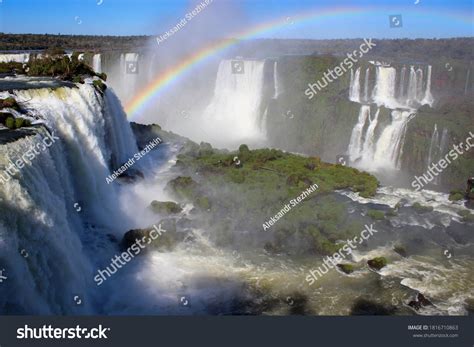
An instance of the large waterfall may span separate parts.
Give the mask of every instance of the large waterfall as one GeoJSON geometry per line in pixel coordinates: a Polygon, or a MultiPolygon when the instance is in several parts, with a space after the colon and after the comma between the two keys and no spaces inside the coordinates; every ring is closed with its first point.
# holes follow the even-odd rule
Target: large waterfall
{"type": "Polygon", "coordinates": [[[48,134],[59,139],[35,157],[4,184],[0,184],[0,260],[8,275],[8,286],[4,285],[0,288],[0,311],[10,313],[65,314],[93,312],[95,286],[92,280],[95,269],[93,262],[100,254],[100,246],[107,234],[120,235],[126,222],[119,209],[116,186],[107,184],[105,179],[112,169],[112,158],[119,162],[133,156],[138,150],[119,102],[111,90],[107,90],[104,97],[90,84],[54,89],[32,89],[16,91],[11,94],[28,113],[41,119],[46,126],[36,127],[35,134],[1,146],[0,163],[3,170],[32,147],[38,145],[48,134]],[[79,295],[83,304],[80,312],[74,302],[75,294],[79,295]]]}
{"type": "Polygon", "coordinates": [[[361,105],[358,120],[353,129],[347,152],[353,165],[372,171],[383,169],[400,169],[400,158],[403,147],[407,124],[415,115],[418,108],[422,105],[432,105],[434,100],[431,91],[431,65],[425,68],[410,66],[408,79],[407,75],[407,67],[396,68],[383,63],[375,63],[365,70],[364,85],[363,90],[360,85],[361,79],[361,67],[357,68],[355,72],[351,70],[351,82],[349,90],[349,99],[361,105]],[[377,126],[381,123],[378,120],[381,106],[391,110],[391,122],[383,129],[376,131],[377,126]],[[371,91],[370,80],[371,70],[375,70],[375,82],[371,91]],[[370,112],[375,113],[372,118],[370,112]],[[375,139],[377,133],[381,134],[375,139]]]}
{"type": "Polygon", "coordinates": [[[203,112],[201,126],[216,145],[226,146],[233,144],[244,143],[241,141],[262,141],[264,136],[261,127],[261,111],[262,93],[264,78],[264,61],[238,61],[242,70],[236,70],[234,65],[236,61],[225,60],[220,63],[215,84],[214,94],[210,103],[203,112]]]}

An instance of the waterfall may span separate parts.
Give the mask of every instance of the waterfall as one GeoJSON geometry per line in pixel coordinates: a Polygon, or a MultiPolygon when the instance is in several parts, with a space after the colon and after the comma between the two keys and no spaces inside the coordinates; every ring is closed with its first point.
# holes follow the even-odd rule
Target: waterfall
{"type": "MultiPolygon", "coordinates": [[[[437,128],[437,124],[435,124],[433,132],[430,143],[430,146],[428,154],[427,166],[427,170],[429,169],[431,164],[439,161],[446,153],[448,142],[448,131],[445,127],[442,132],[441,137],[439,136],[439,132],[437,128]]],[[[440,175],[434,177],[434,181],[430,182],[436,185],[440,183],[440,175]]]]}
{"type": "MultiPolygon", "coordinates": [[[[364,102],[377,104],[378,109],[372,118],[370,112],[370,105],[365,104],[361,106],[357,122],[353,128],[347,152],[352,163],[363,169],[375,171],[382,169],[398,169],[408,121],[414,117],[417,108],[423,104],[427,104],[431,106],[434,100],[431,93],[431,66],[427,66],[426,81],[426,88],[423,93],[424,75],[421,67],[410,66],[408,78],[407,73],[408,69],[404,65],[398,72],[396,68],[378,62],[373,63],[376,75],[375,84],[371,92],[369,86],[369,76],[371,67],[367,68],[365,76],[364,95],[364,102]],[[380,137],[376,139],[376,130],[379,123],[379,114],[382,106],[391,110],[391,122],[382,131],[380,137]]],[[[357,82],[359,75],[351,70],[350,95],[348,99],[361,103],[358,97],[358,87],[357,82]]]]}
{"type": "Polygon", "coordinates": [[[398,96],[399,100],[401,100],[402,103],[406,103],[404,102],[405,98],[405,82],[406,68],[404,65],[401,70],[400,76],[400,80],[398,96]]]}
{"type": "Polygon", "coordinates": [[[28,62],[30,58],[30,54],[28,53],[20,53],[16,54],[0,54],[0,63],[16,62],[21,63],[26,63],[28,62]]]}
{"type": "Polygon", "coordinates": [[[391,114],[393,122],[384,129],[377,142],[374,156],[373,167],[375,169],[399,169],[399,162],[403,140],[406,129],[407,123],[414,115],[411,111],[393,110],[391,114]]]}
{"type": "Polygon", "coordinates": [[[206,127],[206,133],[215,139],[214,143],[225,146],[232,142],[239,141],[246,139],[262,139],[264,136],[260,127],[261,121],[260,111],[264,77],[264,61],[242,61],[243,67],[243,73],[236,73],[232,69],[232,60],[225,60],[220,63],[215,84],[214,94],[210,103],[204,111],[200,124],[206,127]]]}
{"type": "Polygon", "coordinates": [[[359,112],[358,121],[353,130],[351,135],[350,142],[348,149],[350,160],[354,162],[361,158],[362,152],[362,148],[363,132],[364,126],[365,128],[366,121],[370,114],[370,105],[362,105],[359,112]]]}
{"type": "Polygon", "coordinates": [[[408,86],[407,101],[407,105],[408,105],[413,102],[416,98],[418,88],[417,87],[417,76],[414,65],[413,67],[412,65],[410,68],[409,82],[408,86]]]}
{"type": "Polygon", "coordinates": [[[416,91],[415,100],[421,104],[422,103],[423,93],[423,70],[420,68],[419,67],[416,71],[416,91]]]}
{"type": "Polygon", "coordinates": [[[373,92],[373,99],[375,103],[379,106],[383,105],[388,108],[393,108],[397,106],[397,103],[395,99],[395,91],[396,73],[396,69],[392,67],[381,66],[377,66],[376,71],[376,83],[373,92]]]}
{"type": "Polygon", "coordinates": [[[277,99],[278,97],[281,93],[280,88],[278,74],[277,63],[275,60],[274,67],[273,75],[274,83],[274,94],[273,99],[277,99]]]}
{"type": "Polygon", "coordinates": [[[40,145],[42,139],[51,134],[59,139],[49,147],[43,150],[4,184],[0,184],[0,261],[8,273],[8,286],[1,287],[0,305],[7,313],[26,314],[80,314],[93,313],[92,304],[97,293],[92,279],[96,266],[93,260],[100,256],[106,234],[119,235],[127,222],[119,209],[116,184],[107,184],[105,180],[111,170],[109,163],[112,156],[123,158],[131,157],[138,151],[123,112],[115,113],[121,107],[111,90],[106,93],[105,98],[90,84],[78,84],[75,88],[63,87],[55,89],[32,89],[15,91],[13,95],[28,113],[42,118],[47,127],[35,127],[37,134],[0,146],[0,168],[4,169],[10,163],[18,159],[33,146],[40,145]],[[80,294],[84,304],[79,310],[73,300],[74,294],[80,294]],[[19,253],[22,249],[29,255],[26,259],[19,253]]]}
{"type": "Polygon", "coordinates": [[[434,129],[431,139],[429,151],[428,155],[427,166],[428,169],[431,164],[433,159],[434,151],[437,150],[439,141],[439,133],[437,128],[437,124],[435,122],[434,129]]]}
{"type": "Polygon", "coordinates": [[[356,102],[360,102],[360,69],[362,68],[358,67],[354,75],[354,73],[352,69],[351,72],[351,77],[350,92],[349,99],[352,101],[356,102]]]}
{"type": "Polygon", "coordinates": [[[371,118],[369,113],[369,125],[366,132],[365,139],[364,143],[362,147],[362,162],[366,163],[373,160],[375,149],[375,130],[378,123],[378,119],[380,110],[378,107],[377,110],[373,118],[371,118]]]}
{"type": "Polygon", "coordinates": [[[368,68],[367,67],[365,76],[364,93],[364,100],[365,102],[369,102],[369,78],[370,68],[368,68]]]}
{"type": "Polygon", "coordinates": [[[431,106],[432,106],[434,99],[431,93],[431,82],[432,66],[428,66],[427,70],[427,74],[426,87],[425,94],[423,99],[420,103],[424,105],[427,104],[431,106]]]}
{"type": "Polygon", "coordinates": [[[101,54],[94,54],[93,59],[93,69],[95,72],[100,73],[102,72],[101,59],[101,54]]]}

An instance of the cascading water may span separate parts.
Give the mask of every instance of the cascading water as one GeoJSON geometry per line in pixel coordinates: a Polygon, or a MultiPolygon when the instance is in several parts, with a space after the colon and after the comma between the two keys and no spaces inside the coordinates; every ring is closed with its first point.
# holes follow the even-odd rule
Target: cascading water
{"type": "Polygon", "coordinates": [[[242,61],[243,65],[243,71],[233,71],[232,61],[225,60],[220,63],[215,84],[214,94],[210,103],[205,109],[199,122],[204,129],[206,134],[218,145],[224,146],[244,140],[255,141],[262,141],[264,137],[261,127],[261,111],[262,93],[264,77],[264,61],[242,61]]]}
{"type": "Polygon", "coordinates": [[[93,69],[95,72],[100,73],[102,72],[101,55],[102,54],[94,54],[92,63],[93,69]]]}
{"type": "Polygon", "coordinates": [[[404,65],[400,70],[400,75],[397,80],[397,69],[380,63],[374,63],[376,76],[374,86],[369,96],[369,81],[370,67],[366,70],[364,90],[364,105],[360,101],[360,88],[358,81],[357,71],[351,74],[350,100],[361,103],[361,107],[357,123],[354,126],[347,151],[353,164],[366,170],[375,171],[383,169],[393,170],[399,168],[399,163],[408,121],[413,118],[417,108],[423,104],[433,105],[433,99],[431,92],[431,66],[428,65],[425,84],[423,78],[423,70],[410,65],[410,72],[407,82],[405,77],[407,69],[404,65]],[[381,131],[378,139],[375,138],[380,109],[382,106],[391,110],[391,122],[381,131]],[[377,104],[377,111],[372,118],[370,115],[370,103],[377,104]],[[427,85],[423,92],[423,84],[427,85]],[[367,125],[367,118],[370,123],[367,125]]]}
{"type": "Polygon", "coordinates": [[[429,167],[432,162],[433,157],[435,153],[434,153],[439,141],[439,133],[437,128],[437,124],[435,122],[433,133],[431,139],[430,146],[429,150],[427,163],[427,167],[429,167]]]}
{"type": "Polygon", "coordinates": [[[392,108],[396,107],[397,103],[395,99],[395,93],[396,69],[391,67],[377,66],[376,73],[376,81],[375,86],[373,92],[373,98],[374,102],[379,106],[383,105],[388,108],[392,108]]]}
{"type": "Polygon", "coordinates": [[[280,94],[281,94],[281,90],[278,75],[278,68],[277,64],[278,64],[275,60],[273,73],[274,85],[274,94],[273,99],[277,99],[280,94]]]}
{"type": "Polygon", "coordinates": [[[356,102],[360,102],[360,73],[361,67],[357,68],[355,74],[352,69],[351,72],[351,77],[350,92],[349,99],[352,101],[356,102]]]}
{"type": "Polygon", "coordinates": [[[366,121],[370,114],[370,105],[362,105],[360,109],[359,114],[358,121],[354,128],[352,132],[349,146],[348,150],[351,161],[356,161],[361,157],[362,153],[361,151],[362,149],[363,132],[365,125],[366,121]]]}
{"type": "Polygon", "coordinates": [[[30,58],[30,54],[28,53],[22,53],[14,54],[8,53],[10,54],[0,54],[0,63],[16,62],[21,63],[26,63],[28,62],[30,58]]]}
{"type": "Polygon", "coordinates": [[[370,68],[367,68],[366,71],[365,76],[364,93],[364,100],[367,104],[370,101],[369,96],[369,82],[370,68]]]}
{"type": "Polygon", "coordinates": [[[137,148],[123,113],[116,112],[121,106],[111,91],[106,92],[105,99],[90,84],[83,84],[73,88],[63,87],[55,89],[31,89],[16,91],[12,94],[20,105],[31,115],[43,119],[49,130],[42,126],[36,128],[37,134],[0,146],[2,164],[3,168],[18,159],[33,146],[39,145],[49,133],[58,139],[50,147],[42,151],[5,183],[0,185],[0,258],[8,272],[8,285],[0,288],[9,292],[0,294],[0,306],[3,312],[37,314],[71,314],[79,312],[72,298],[79,292],[84,303],[80,313],[92,313],[96,287],[93,283],[94,259],[100,256],[101,237],[106,239],[106,234],[119,235],[128,222],[119,209],[115,184],[108,185],[105,180],[111,170],[109,163],[112,155],[122,160],[133,156],[137,148]]]}
{"type": "Polygon", "coordinates": [[[433,105],[434,99],[431,93],[431,82],[432,66],[428,66],[427,71],[427,79],[426,83],[427,83],[425,94],[423,100],[420,102],[424,105],[427,104],[431,106],[433,105]]]}

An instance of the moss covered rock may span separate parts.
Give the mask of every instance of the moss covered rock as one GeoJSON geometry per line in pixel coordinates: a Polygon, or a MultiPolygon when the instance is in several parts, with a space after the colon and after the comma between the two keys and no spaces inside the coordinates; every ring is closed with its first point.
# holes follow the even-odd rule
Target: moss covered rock
{"type": "Polygon", "coordinates": [[[150,206],[153,211],[158,214],[176,214],[182,212],[182,208],[176,203],[171,201],[166,201],[164,202],[153,200],[150,206]]]}
{"type": "Polygon", "coordinates": [[[385,219],[385,213],[383,211],[370,209],[367,213],[368,216],[375,220],[381,220],[385,219]]]}
{"type": "Polygon", "coordinates": [[[431,206],[426,206],[419,204],[421,203],[415,202],[412,207],[417,213],[421,214],[429,212],[431,212],[435,209],[431,206]]]}
{"type": "Polygon", "coordinates": [[[347,274],[354,272],[354,266],[351,264],[337,264],[337,267],[343,272],[347,274]]]}
{"type": "Polygon", "coordinates": [[[377,257],[367,261],[367,263],[369,266],[369,267],[378,271],[387,265],[388,263],[387,259],[384,257],[377,257]]]}

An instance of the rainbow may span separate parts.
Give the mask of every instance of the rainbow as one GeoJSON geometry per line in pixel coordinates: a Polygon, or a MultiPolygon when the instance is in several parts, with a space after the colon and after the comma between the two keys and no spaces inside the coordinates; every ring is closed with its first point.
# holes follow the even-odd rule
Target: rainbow
{"type": "MultiPolygon", "coordinates": [[[[158,75],[155,79],[142,89],[125,105],[125,111],[130,119],[136,118],[147,105],[153,100],[160,96],[168,87],[172,85],[193,68],[199,64],[203,63],[217,54],[237,43],[281,28],[287,25],[297,23],[299,24],[311,21],[344,15],[346,17],[375,12],[374,8],[339,7],[305,11],[304,13],[287,16],[262,23],[241,32],[235,34],[230,38],[222,39],[212,43],[204,47],[158,75]]],[[[451,14],[447,13],[443,13],[444,17],[445,15],[466,21],[472,25],[472,18],[462,13],[451,14]]],[[[415,10],[410,13],[417,12],[426,16],[428,11],[415,10]]],[[[383,15],[387,15],[387,11],[383,11],[383,15]]],[[[440,15],[436,11],[435,15],[440,15]]],[[[377,13],[380,14],[379,8],[377,13]]]]}

